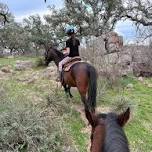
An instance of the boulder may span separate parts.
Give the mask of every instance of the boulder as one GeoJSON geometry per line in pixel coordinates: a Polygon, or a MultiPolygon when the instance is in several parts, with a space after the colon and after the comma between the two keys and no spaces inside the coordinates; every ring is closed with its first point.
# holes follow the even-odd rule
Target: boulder
{"type": "Polygon", "coordinates": [[[22,61],[18,60],[17,62],[16,60],[15,70],[21,71],[24,70],[32,68],[34,65],[32,61],[22,61]]]}
{"type": "Polygon", "coordinates": [[[152,75],[152,67],[147,63],[142,63],[134,62],[133,65],[133,74],[138,77],[151,77],[152,75]]]}
{"type": "Polygon", "coordinates": [[[139,77],[138,80],[142,82],[144,81],[144,78],[143,77],[139,77]]]}
{"type": "Polygon", "coordinates": [[[13,71],[11,67],[12,66],[7,65],[9,66],[5,66],[1,68],[1,71],[5,73],[12,73],[13,71]]]}
{"type": "Polygon", "coordinates": [[[148,88],[152,88],[152,84],[148,84],[148,86],[147,84],[148,88]]]}
{"type": "Polygon", "coordinates": [[[121,51],[123,47],[123,37],[118,35],[116,32],[109,32],[105,37],[104,41],[105,39],[105,47],[108,52],[108,53],[112,53],[121,51]]]}
{"type": "Polygon", "coordinates": [[[132,89],[134,87],[133,84],[129,83],[131,84],[129,84],[126,86],[128,89],[132,89]]]}
{"type": "Polygon", "coordinates": [[[5,73],[1,71],[0,72],[0,77],[1,79],[4,75],[5,77],[5,73]]]}

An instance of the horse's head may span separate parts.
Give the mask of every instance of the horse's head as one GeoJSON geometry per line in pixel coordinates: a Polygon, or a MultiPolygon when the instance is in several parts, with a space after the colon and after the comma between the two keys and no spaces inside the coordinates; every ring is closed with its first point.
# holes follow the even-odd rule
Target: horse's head
{"type": "MultiPolygon", "coordinates": [[[[102,114],[98,114],[98,115],[94,113],[88,112],[86,114],[88,120],[91,125],[92,128],[91,133],[91,146],[90,151],[93,152],[103,152],[105,147],[105,141],[108,131],[109,128],[107,128],[108,125],[112,125],[110,124],[110,121],[115,123],[118,128],[119,129],[124,126],[127,122],[130,116],[130,108],[128,108],[125,112],[119,115],[118,115],[114,113],[102,114]]],[[[112,127],[114,126],[110,126],[112,127]]]]}
{"type": "Polygon", "coordinates": [[[48,65],[51,61],[55,61],[56,65],[64,58],[64,56],[62,52],[57,50],[53,48],[49,48],[45,53],[45,65],[48,65]]]}
{"type": "Polygon", "coordinates": [[[45,58],[45,65],[48,66],[48,65],[52,60],[53,62],[54,56],[55,55],[54,52],[55,52],[54,49],[50,48],[45,52],[44,56],[45,58]]]}

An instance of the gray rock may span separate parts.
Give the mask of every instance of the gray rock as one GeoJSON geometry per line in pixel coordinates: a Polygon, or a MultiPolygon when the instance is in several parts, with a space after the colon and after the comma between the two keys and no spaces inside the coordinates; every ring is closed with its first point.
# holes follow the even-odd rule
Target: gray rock
{"type": "Polygon", "coordinates": [[[20,60],[16,61],[15,70],[21,71],[24,70],[32,68],[34,65],[32,61],[18,61],[20,60]]]}
{"type": "Polygon", "coordinates": [[[129,84],[126,86],[128,89],[132,89],[134,87],[133,84],[129,83],[131,84],[129,84]]]}
{"type": "Polygon", "coordinates": [[[5,73],[12,73],[13,71],[11,67],[12,66],[7,65],[9,66],[5,66],[1,68],[1,71],[5,73]]]}

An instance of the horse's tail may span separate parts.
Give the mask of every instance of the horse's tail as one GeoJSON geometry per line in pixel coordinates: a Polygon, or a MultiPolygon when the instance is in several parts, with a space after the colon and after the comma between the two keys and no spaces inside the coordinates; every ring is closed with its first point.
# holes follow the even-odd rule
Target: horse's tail
{"type": "Polygon", "coordinates": [[[87,108],[86,106],[86,108],[91,112],[95,112],[96,102],[97,88],[97,73],[94,67],[89,65],[88,68],[88,74],[89,78],[88,83],[89,81],[88,85],[89,83],[88,88],[88,99],[86,103],[87,108]]]}

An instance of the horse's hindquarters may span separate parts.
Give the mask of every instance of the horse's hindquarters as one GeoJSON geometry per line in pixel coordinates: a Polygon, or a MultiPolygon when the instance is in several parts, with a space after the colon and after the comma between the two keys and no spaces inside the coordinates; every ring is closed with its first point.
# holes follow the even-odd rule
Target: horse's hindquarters
{"type": "Polygon", "coordinates": [[[75,81],[72,76],[71,74],[71,70],[67,72],[64,72],[63,76],[64,78],[64,83],[71,87],[76,87],[76,85],[75,81]]]}

